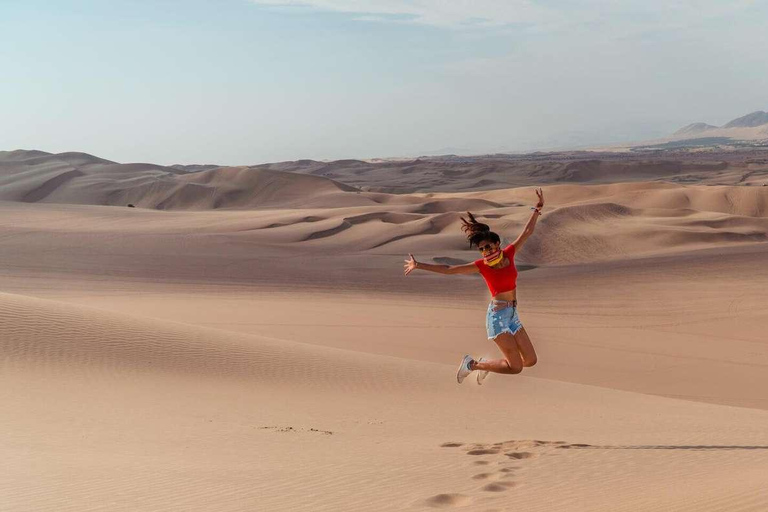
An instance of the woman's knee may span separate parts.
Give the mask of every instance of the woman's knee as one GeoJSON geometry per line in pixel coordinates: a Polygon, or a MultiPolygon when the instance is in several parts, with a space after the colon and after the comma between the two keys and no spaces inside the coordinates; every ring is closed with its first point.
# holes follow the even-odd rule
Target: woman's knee
{"type": "Polygon", "coordinates": [[[518,374],[522,372],[524,367],[524,366],[521,361],[516,361],[510,362],[508,358],[506,361],[507,362],[508,370],[506,373],[511,374],[518,374]]]}
{"type": "Polygon", "coordinates": [[[533,356],[525,359],[523,363],[524,367],[531,367],[535,365],[536,365],[537,361],[538,361],[537,356],[533,356]]]}

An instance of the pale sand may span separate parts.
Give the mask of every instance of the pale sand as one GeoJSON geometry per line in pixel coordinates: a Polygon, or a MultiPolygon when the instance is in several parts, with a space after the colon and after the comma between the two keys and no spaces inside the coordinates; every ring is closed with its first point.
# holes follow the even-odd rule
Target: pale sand
{"type": "Polygon", "coordinates": [[[491,376],[481,388],[471,378],[459,387],[454,368],[463,354],[496,355],[483,330],[486,290],[477,276],[450,277],[418,273],[402,277],[402,259],[408,251],[428,261],[467,261],[473,258],[458,228],[458,213],[471,206],[507,237],[514,238],[529,214],[530,189],[407,196],[304,189],[308,209],[267,207],[258,210],[178,212],[91,206],[0,203],[0,326],[3,470],[0,474],[0,509],[14,511],[165,510],[454,510],[699,511],[762,511],[768,509],[768,371],[768,245],[765,189],[636,183],[618,185],[545,187],[548,209],[517,263],[539,267],[520,272],[520,315],[540,355],[540,363],[520,376],[491,376]],[[347,198],[334,208],[335,195],[347,198]]]}

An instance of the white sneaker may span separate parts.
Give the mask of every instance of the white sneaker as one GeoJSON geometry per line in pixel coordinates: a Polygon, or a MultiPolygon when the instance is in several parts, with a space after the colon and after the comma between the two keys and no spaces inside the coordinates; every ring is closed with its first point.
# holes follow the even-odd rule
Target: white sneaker
{"type": "MultiPolygon", "coordinates": [[[[478,370],[477,379],[477,381],[478,385],[482,385],[483,380],[488,376],[489,372],[490,371],[482,371],[478,370]]],[[[478,362],[484,362],[487,360],[486,359],[482,357],[480,358],[479,358],[478,362]]]]}
{"type": "Polygon", "coordinates": [[[458,383],[462,383],[463,381],[473,370],[470,369],[470,365],[473,360],[470,355],[465,355],[457,372],[457,379],[458,383]]]}

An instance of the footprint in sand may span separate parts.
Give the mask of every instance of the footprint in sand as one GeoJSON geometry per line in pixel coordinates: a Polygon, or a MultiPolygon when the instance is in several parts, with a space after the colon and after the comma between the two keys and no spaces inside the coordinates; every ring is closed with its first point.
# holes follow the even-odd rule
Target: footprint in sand
{"type": "Polygon", "coordinates": [[[492,455],[497,454],[501,451],[498,449],[492,449],[484,448],[482,449],[474,449],[467,452],[468,455],[492,455]]]}
{"type": "Polygon", "coordinates": [[[508,471],[504,471],[503,469],[496,472],[480,473],[473,476],[472,480],[490,480],[493,481],[482,488],[486,491],[497,492],[505,490],[515,485],[515,482],[509,481],[515,476],[508,471]]]}
{"type": "Polygon", "coordinates": [[[514,482],[502,481],[490,483],[482,487],[482,490],[488,492],[503,492],[516,485],[514,482]]]}
{"type": "MultiPolygon", "coordinates": [[[[459,448],[469,456],[496,456],[473,461],[473,465],[482,466],[497,465],[496,471],[488,471],[492,468],[485,468],[485,472],[475,474],[470,478],[485,484],[476,491],[484,493],[501,493],[519,485],[516,476],[516,471],[522,468],[518,465],[508,465],[514,461],[521,462],[531,460],[547,454],[554,448],[570,448],[589,446],[583,445],[569,444],[563,441],[523,440],[510,440],[485,445],[481,443],[468,444],[452,441],[443,443],[440,447],[459,448]],[[511,460],[505,463],[500,454],[511,460]]],[[[440,494],[428,499],[427,504],[432,507],[445,507],[464,506],[472,500],[471,495],[451,494],[440,494]]]]}
{"type": "Polygon", "coordinates": [[[446,494],[439,494],[427,499],[426,502],[427,506],[434,508],[448,508],[462,506],[469,504],[472,501],[470,497],[456,493],[450,493],[446,494]]]}
{"type": "Polygon", "coordinates": [[[519,460],[533,458],[536,456],[532,453],[528,452],[508,452],[504,454],[511,459],[519,460]]]}

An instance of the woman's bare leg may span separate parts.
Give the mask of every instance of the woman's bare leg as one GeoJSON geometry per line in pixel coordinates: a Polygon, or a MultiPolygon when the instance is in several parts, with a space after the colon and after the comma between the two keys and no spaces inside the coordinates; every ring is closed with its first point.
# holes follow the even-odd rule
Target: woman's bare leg
{"type": "Polygon", "coordinates": [[[517,345],[519,353],[522,359],[524,367],[531,367],[535,365],[537,361],[537,356],[531,341],[524,328],[521,327],[514,336],[515,341],[517,345]]]}
{"type": "Polygon", "coordinates": [[[472,367],[473,370],[488,371],[495,373],[508,374],[518,374],[523,370],[524,364],[515,336],[510,333],[501,333],[494,340],[504,355],[505,359],[490,360],[482,362],[475,361],[472,367]]]}

